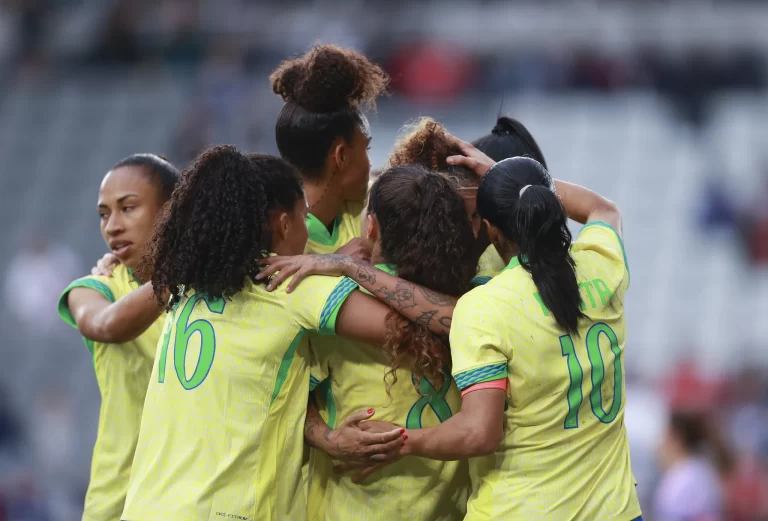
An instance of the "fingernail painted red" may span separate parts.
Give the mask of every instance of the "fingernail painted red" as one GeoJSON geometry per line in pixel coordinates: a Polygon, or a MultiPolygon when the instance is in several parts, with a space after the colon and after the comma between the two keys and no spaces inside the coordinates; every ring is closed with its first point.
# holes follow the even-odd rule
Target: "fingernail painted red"
{"type": "Polygon", "coordinates": [[[368,409],[367,412],[368,414],[372,414],[374,413],[374,409],[372,408],[368,409]]]}
{"type": "Polygon", "coordinates": [[[403,435],[403,440],[407,440],[408,438],[408,436],[407,435],[403,435]]]}
{"type": "Polygon", "coordinates": [[[405,429],[401,428],[400,431],[401,434],[405,433],[405,429]]]}

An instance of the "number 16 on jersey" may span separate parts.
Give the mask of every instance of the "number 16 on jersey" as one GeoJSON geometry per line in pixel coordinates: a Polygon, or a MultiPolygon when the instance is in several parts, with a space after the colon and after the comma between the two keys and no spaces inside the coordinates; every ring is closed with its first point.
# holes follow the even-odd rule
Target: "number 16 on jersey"
{"type": "MultiPolygon", "coordinates": [[[[216,350],[216,335],[212,324],[203,318],[187,323],[197,302],[202,300],[211,313],[222,314],[225,306],[225,299],[210,300],[202,294],[195,294],[188,299],[175,322],[176,332],[174,339],[173,361],[176,374],[179,381],[184,389],[191,390],[201,385],[208,375],[213,364],[216,350]],[[200,334],[200,350],[196,366],[191,376],[187,378],[186,365],[189,344],[196,332],[200,334]]],[[[158,363],[158,383],[165,383],[167,354],[171,335],[172,323],[175,318],[174,314],[169,320],[158,363]]]]}

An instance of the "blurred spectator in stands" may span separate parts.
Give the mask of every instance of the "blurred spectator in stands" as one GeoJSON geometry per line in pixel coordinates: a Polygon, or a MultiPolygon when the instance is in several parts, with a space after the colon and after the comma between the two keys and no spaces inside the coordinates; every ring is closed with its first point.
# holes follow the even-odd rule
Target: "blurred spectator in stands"
{"type": "Polygon", "coordinates": [[[766,381],[763,375],[753,368],[749,368],[737,375],[732,384],[731,400],[726,407],[729,412],[728,423],[736,452],[737,462],[735,468],[726,481],[726,501],[730,521],[751,521],[768,519],[768,472],[765,465],[766,450],[768,449],[768,409],[765,402],[766,381]]]}
{"type": "Polygon", "coordinates": [[[27,335],[47,334],[62,326],[57,314],[56,305],[59,294],[69,282],[81,274],[81,263],[74,251],[65,245],[51,243],[43,234],[32,233],[28,239],[26,244],[13,258],[6,274],[4,299],[6,307],[11,316],[15,317],[27,335]]]}
{"type": "Polygon", "coordinates": [[[713,425],[701,413],[676,411],[670,415],[668,426],[659,452],[661,464],[664,472],[656,493],[653,518],[657,521],[720,521],[724,519],[723,494],[720,473],[729,471],[731,462],[728,450],[714,430],[713,425]],[[709,452],[713,457],[707,458],[709,452]]]}
{"type": "Polygon", "coordinates": [[[141,53],[138,36],[137,29],[142,2],[135,0],[118,0],[112,8],[108,16],[101,35],[91,56],[95,61],[118,64],[130,64],[137,63],[141,58],[141,53]]]}
{"type": "Polygon", "coordinates": [[[473,83],[476,66],[474,58],[465,50],[446,43],[429,42],[412,44],[401,47],[393,57],[390,68],[394,87],[411,99],[422,103],[447,102],[453,101],[460,97],[473,83]]]}
{"type": "Polygon", "coordinates": [[[757,196],[746,216],[744,224],[747,248],[751,262],[755,265],[760,265],[764,266],[768,265],[768,174],[763,179],[763,185],[757,194],[757,196]]]}
{"type": "Polygon", "coordinates": [[[711,176],[705,181],[704,188],[704,193],[702,198],[703,206],[701,213],[701,223],[707,232],[715,230],[734,231],[737,226],[737,213],[729,195],[727,186],[719,176],[711,176]]]}

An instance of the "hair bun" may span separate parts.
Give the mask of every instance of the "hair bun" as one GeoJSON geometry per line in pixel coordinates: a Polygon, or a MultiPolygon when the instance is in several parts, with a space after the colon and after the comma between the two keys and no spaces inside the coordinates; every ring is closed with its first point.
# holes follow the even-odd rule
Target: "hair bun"
{"type": "Polygon", "coordinates": [[[364,105],[375,107],[375,99],[385,92],[389,77],[380,67],[355,51],[331,45],[314,46],[307,54],[297,58],[285,61],[270,75],[273,91],[287,102],[293,102],[311,112],[326,113],[338,111],[348,107],[357,107],[364,105]]]}

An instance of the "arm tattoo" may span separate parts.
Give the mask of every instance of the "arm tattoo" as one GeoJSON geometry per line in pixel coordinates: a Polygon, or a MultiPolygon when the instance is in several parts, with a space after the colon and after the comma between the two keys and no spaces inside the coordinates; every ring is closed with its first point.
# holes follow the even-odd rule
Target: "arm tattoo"
{"type": "Polygon", "coordinates": [[[395,291],[390,291],[385,287],[380,288],[375,292],[380,294],[386,303],[395,309],[400,310],[411,308],[416,306],[415,297],[415,285],[403,280],[396,282],[395,291]]]}
{"type": "Polygon", "coordinates": [[[415,322],[415,324],[428,328],[432,320],[437,313],[437,310],[422,312],[415,322]]]}
{"type": "Polygon", "coordinates": [[[448,305],[454,303],[454,299],[447,295],[437,292],[423,286],[420,290],[425,299],[431,303],[438,306],[443,306],[448,305]]]}
{"type": "Polygon", "coordinates": [[[375,270],[371,268],[358,265],[357,270],[353,278],[361,284],[366,283],[375,284],[376,280],[375,270]]]}
{"type": "Polygon", "coordinates": [[[441,325],[447,329],[450,329],[452,321],[452,318],[449,316],[442,316],[438,321],[441,325]]]}

